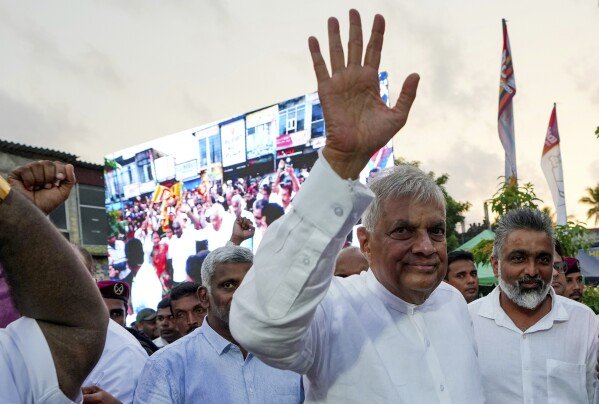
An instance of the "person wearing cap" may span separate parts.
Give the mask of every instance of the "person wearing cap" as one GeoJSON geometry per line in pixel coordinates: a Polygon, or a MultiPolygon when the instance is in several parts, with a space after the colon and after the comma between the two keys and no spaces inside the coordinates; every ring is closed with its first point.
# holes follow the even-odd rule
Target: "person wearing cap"
{"type": "Polygon", "coordinates": [[[585,289],[584,281],[583,277],[581,273],[580,265],[578,259],[571,257],[564,257],[564,261],[566,264],[565,276],[566,280],[566,285],[564,293],[564,296],[575,301],[580,302],[582,301],[582,297],[585,289]]]}
{"type": "Polygon", "coordinates": [[[490,294],[469,304],[469,308],[478,349],[478,360],[482,375],[486,402],[490,403],[596,403],[596,372],[599,324],[592,310],[577,302],[555,294],[551,286],[553,266],[554,244],[552,224],[548,216],[536,209],[522,208],[508,211],[499,221],[496,228],[491,264],[500,284],[490,294]]]}
{"type": "Polygon", "coordinates": [[[109,317],[114,321],[123,327],[127,326],[125,322],[129,298],[130,290],[129,286],[126,282],[107,280],[102,280],[97,282],[97,286],[103,298],[105,305],[109,312],[109,317]]]}
{"type": "Polygon", "coordinates": [[[149,337],[136,329],[130,327],[126,327],[126,316],[130,292],[130,288],[126,282],[106,280],[96,282],[108,310],[110,318],[128,331],[138,342],[149,356],[158,349],[149,337]]]}
{"type": "Polygon", "coordinates": [[[103,400],[98,402],[112,402],[107,399],[112,398],[124,403],[132,402],[135,389],[143,367],[148,359],[148,355],[140,343],[125,327],[125,317],[129,294],[129,286],[124,282],[107,280],[97,282],[98,288],[109,311],[110,320],[108,326],[106,342],[100,360],[83,384],[84,399],[90,402],[96,402],[92,399],[103,400]]]}
{"type": "Polygon", "coordinates": [[[158,338],[159,336],[156,319],[157,313],[154,309],[150,308],[145,308],[137,313],[135,327],[137,330],[143,333],[148,337],[154,339],[158,338]]]}
{"type": "Polygon", "coordinates": [[[81,385],[99,360],[105,343],[108,320],[108,313],[95,286],[82,261],[66,240],[45,216],[66,200],[75,182],[73,165],[47,161],[37,161],[13,170],[6,181],[0,176],[0,260],[15,307],[22,316],[0,331],[0,403],[68,403],[81,399],[81,385]]]}

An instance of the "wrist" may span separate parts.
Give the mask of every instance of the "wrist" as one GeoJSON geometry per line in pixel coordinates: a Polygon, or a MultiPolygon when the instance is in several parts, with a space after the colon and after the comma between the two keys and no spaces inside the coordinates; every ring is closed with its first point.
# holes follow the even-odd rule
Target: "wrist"
{"type": "Polygon", "coordinates": [[[360,174],[370,159],[370,155],[364,155],[360,153],[347,153],[332,149],[327,146],[323,148],[322,154],[332,169],[343,179],[349,179],[353,180],[358,179],[360,174]]]}
{"type": "Polygon", "coordinates": [[[8,196],[11,190],[11,188],[8,182],[1,176],[0,177],[0,202],[5,200],[8,196]]]}

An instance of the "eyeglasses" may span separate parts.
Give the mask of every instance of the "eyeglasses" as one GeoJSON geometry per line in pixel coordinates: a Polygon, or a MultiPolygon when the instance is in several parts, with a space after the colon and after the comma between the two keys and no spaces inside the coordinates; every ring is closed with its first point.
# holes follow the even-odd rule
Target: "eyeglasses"
{"type": "Polygon", "coordinates": [[[561,273],[565,273],[567,269],[567,264],[564,262],[556,262],[553,264],[553,268],[557,271],[561,273]]]}
{"type": "Polygon", "coordinates": [[[109,313],[111,319],[120,318],[124,316],[124,310],[122,309],[111,309],[109,313]]]}

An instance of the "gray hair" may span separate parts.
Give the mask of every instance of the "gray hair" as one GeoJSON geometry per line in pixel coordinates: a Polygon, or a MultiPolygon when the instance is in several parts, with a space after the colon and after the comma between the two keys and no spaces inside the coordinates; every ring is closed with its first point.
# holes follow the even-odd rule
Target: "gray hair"
{"type": "Polygon", "coordinates": [[[554,240],[554,235],[550,218],[544,213],[536,209],[526,208],[518,208],[509,211],[499,219],[495,233],[495,238],[493,246],[493,256],[498,260],[505,242],[510,234],[514,231],[519,230],[528,230],[545,233],[551,238],[553,246],[554,240]]]}
{"type": "Polygon", "coordinates": [[[433,204],[443,208],[444,214],[446,205],[443,193],[432,177],[413,165],[404,164],[388,168],[382,171],[373,178],[369,184],[370,190],[375,194],[375,198],[365,211],[362,217],[362,225],[369,231],[373,231],[377,223],[382,216],[385,202],[391,199],[408,197],[420,203],[433,204]]]}
{"type": "Polygon", "coordinates": [[[201,269],[201,276],[202,286],[206,287],[210,292],[211,288],[211,280],[218,265],[229,263],[253,263],[253,254],[249,249],[242,247],[232,245],[218,248],[208,254],[203,263],[201,269]]]}

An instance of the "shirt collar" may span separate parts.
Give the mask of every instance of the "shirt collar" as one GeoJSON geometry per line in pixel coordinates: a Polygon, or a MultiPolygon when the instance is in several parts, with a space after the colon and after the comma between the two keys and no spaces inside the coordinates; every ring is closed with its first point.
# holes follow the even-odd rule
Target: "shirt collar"
{"type": "Polygon", "coordinates": [[[208,319],[206,316],[200,328],[200,331],[205,337],[208,342],[213,348],[217,353],[218,355],[222,355],[230,346],[234,345],[229,341],[224,338],[219,334],[211,328],[211,327],[208,323],[208,319]]]}
{"type": "Polygon", "coordinates": [[[367,285],[371,292],[372,292],[387,306],[404,314],[413,315],[415,311],[419,310],[430,305],[432,300],[431,298],[432,294],[425,302],[419,305],[408,303],[392,293],[378,281],[371,269],[366,272],[367,285]]]}
{"type": "MultiPolygon", "coordinates": [[[[520,332],[523,332],[515,326],[513,322],[505,312],[500,304],[500,286],[496,286],[490,294],[482,300],[478,310],[478,315],[494,320],[497,325],[520,332]]],[[[523,333],[529,333],[537,331],[546,330],[551,328],[554,322],[560,322],[567,321],[569,317],[568,313],[563,304],[557,297],[552,287],[548,290],[552,300],[552,306],[550,312],[541,319],[523,333]]]]}

